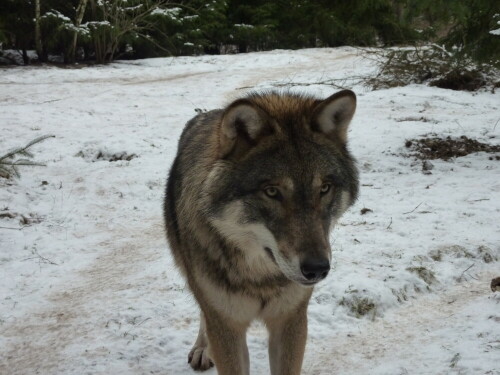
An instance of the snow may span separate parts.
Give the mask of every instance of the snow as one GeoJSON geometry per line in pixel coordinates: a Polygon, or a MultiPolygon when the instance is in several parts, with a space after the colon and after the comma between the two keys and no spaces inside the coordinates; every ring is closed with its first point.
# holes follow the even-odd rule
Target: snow
{"type": "MultiPolygon", "coordinates": [[[[496,29],[489,31],[490,34],[495,35],[500,35],[500,28],[499,28],[497,29],[496,29]]],[[[495,18],[496,18],[500,17],[500,14],[496,14],[492,17],[495,18]]],[[[500,25],[500,19],[499,21],[495,22],[499,25],[500,25]]]]}
{"type": "Polygon", "coordinates": [[[64,22],[71,22],[71,19],[63,14],[56,10],[52,10],[45,13],[45,14],[41,16],[42,20],[44,18],[48,18],[53,17],[61,20],[64,22]]]}
{"type": "MultiPolygon", "coordinates": [[[[350,148],[358,160],[362,184],[360,200],[340,221],[331,238],[334,262],[330,276],[316,288],[309,309],[309,333],[303,369],[303,374],[499,374],[500,296],[489,289],[489,281],[499,273],[498,261],[488,262],[485,254],[500,259],[499,211],[500,171],[497,160],[490,160],[491,154],[479,153],[447,161],[433,161],[432,175],[422,174],[422,163],[406,155],[405,140],[429,134],[470,137],[489,144],[498,144],[500,94],[459,92],[417,85],[373,91],[348,78],[372,74],[376,71],[372,61],[363,57],[361,50],[346,47],[219,56],[181,57],[118,62],[105,66],[62,69],[51,67],[0,68],[0,155],[45,133],[57,136],[33,147],[34,160],[48,164],[44,167],[23,168],[20,180],[0,180],[0,213],[9,212],[15,217],[0,217],[0,373],[81,374],[191,374],[186,357],[198,330],[198,309],[173,263],[166,244],[161,211],[164,183],[184,124],[200,109],[220,108],[247,91],[301,82],[310,84],[291,88],[326,97],[337,90],[320,82],[343,78],[358,94],[358,108],[350,130],[350,148]],[[362,318],[352,307],[361,301],[374,305],[362,318]],[[108,161],[115,154],[137,155],[130,160],[108,161]],[[28,224],[20,224],[22,216],[28,218],[28,224]],[[373,210],[361,216],[361,208],[373,210]]],[[[252,374],[268,374],[266,330],[257,322],[248,334],[252,374]]]]}
{"type": "MultiPolygon", "coordinates": [[[[14,63],[19,65],[23,65],[22,51],[18,50],[10,49],[0,50],[0,64],[10,64],[14,63]]],[[[39,59],[35,50],[27,50],[26,52],[28,57],[31,61],[39,59]]],[[[51,57],[53,56],[49,56],[49,58],[51,57]]]]}
{"type": "Polygon", "coordinates": [[[168,9],[162,8],[155,8],[151,13],[151,15],[156,15],[167,16],[172,19],[177,20],[177,17],[182,10],[181,8],[175,7],[173,8],[166,8],[168,9]]]}
{"type": "Polygon", "coordinates": [[[254,28],[254,26],[249,24],[234,24],[235,27],[248,28],[254,28]]]}
{"type": "Polygon", "coordinates": [[[81,25],[81,27],[86,28],[88,29],[89,27],[92,28],[96,29],[102,27],[111,27],[111,23],[108,21],[90,21],[81,25]]]}

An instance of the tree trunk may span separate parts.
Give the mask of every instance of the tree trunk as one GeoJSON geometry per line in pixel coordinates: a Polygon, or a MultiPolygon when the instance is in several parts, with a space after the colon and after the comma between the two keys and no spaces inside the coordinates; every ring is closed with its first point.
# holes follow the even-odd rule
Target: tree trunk
{"type": "Polygon", "coordinates": [[[42,62],[44,61],[44,56],[42,42],[40,24],[40,0],[36,0],[35,3],[35,41],[36,49],[39,61],[42,62]]]}
{"type": "MultiPolygon", "coordinates": [[[[80,0],[79,4],[76,10],[76,14],[75,25],[77,28],[80,26],[83,19],[88,1],[89,0],[80,0]]],[[[76,56],[77,40],[78,35],[77,31],[75,31],[73,37],[73,39],[71,49],[70,59],[73,64],[76,60],[76,56]]]]}
{"type": "Polygon", "coordinates": [[[22,56],[24,65],[28,65],[30,64],[30,60],[28,54],[27,55],[27,50],[25,46],[23,46],[22,51],[22,56]]]}
{"type": "Polygon", "coordinates": [[[238,52],[240,53],[244,53],[248,52],[248,44],[245,42],[240,42],[238,45],[238,52]]]}
{"type": "MultiPolygon", "coordinates": [[[[103,42],[103,37],[100,35],[95,33],[95,30],[92,36],[94,44],[94,52],[96,63],[101,64],[105,62],[104,59],[103,46],[102,48],[103,42]]],[[[96,22],[99,18],[98,17],[97,6],[95,2],[95,0],[91,0],[90,4],[91,6],[92,16],[92,20],[96,22]]]]}

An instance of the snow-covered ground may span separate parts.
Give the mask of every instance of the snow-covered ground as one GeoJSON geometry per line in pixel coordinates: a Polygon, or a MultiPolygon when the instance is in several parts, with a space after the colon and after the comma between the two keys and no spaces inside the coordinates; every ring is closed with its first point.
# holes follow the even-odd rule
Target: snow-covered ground
{"type": "MultiPolygon", "coordinates": [[[[0,155],[45,133],[56,135],[33,147],[35,160],[48,166],[21,169],[21,179],[0,181],[0,374],[191,374],[186,358],[198,330],[198,308],[174,266],[164,236],[161,207],[165,180],[184,123],[197,113],[193,110],[219,108],[247,91],[300,82],[308,85],[291,87],[326,97],[337,89],[317,82],[374,73],[373,61],[363,58],[359,50],[341,48],[267,52],[230,56],[185,57],[119,62],[106,66],[69,69],[34,67],[0,69],[0,155]],[[130,161],[107,161],[113,154],[136,154],[130,161]]],[[[359,106],[350,131],[350,148],[360,164],[362,189],[358,203],[343,217],[331,238],[334,250],[334,271],[316,289],[309,308],[309,336],[303,374],[500,374],[500,295],[489,290],[490,279],[500,274],[500,170],[498,160],[490,160],[491,154],[479,153],[447,161],[433,161],[432,175],[422,173],[422,163],[406,156],[405,140],[435,133],[441,136],[467,136],[492,145],[499,145],[500,94],[458,92],[416,85],[377,91],[355,84],[359,106]],[[361,216],[363,207],[373,210],[361,216]]],[[[268,374],[266,332],[262,324],[253,325],[248,335],[252,374],[268,374]]]]}

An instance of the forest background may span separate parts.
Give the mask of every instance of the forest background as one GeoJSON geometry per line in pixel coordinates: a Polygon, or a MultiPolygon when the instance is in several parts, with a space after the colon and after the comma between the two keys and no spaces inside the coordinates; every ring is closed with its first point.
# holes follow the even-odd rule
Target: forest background
{"type": "Polygon", "coordinates": [[[168,0],[1,0],[0,5],[0,62],[26,64],[44,62],[73,63],[77,62],[106,63],[118,59],[135,59],[166,56],[238,53],[278,49],[295,49],[316,47],[355,46],[367,46],[422,45],[428,43],[439,43],[457,58],[465,55],[477,62],[496,66],[500,65],[500,2],[496,0],[314,0],[214,0],[210,1],[190,0],[176,2],[168,0]]]}

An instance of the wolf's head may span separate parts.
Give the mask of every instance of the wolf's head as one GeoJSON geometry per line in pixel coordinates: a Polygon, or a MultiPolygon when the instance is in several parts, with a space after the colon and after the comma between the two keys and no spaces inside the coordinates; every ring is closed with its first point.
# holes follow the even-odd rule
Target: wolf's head
{"type": "Polygon", "coordinates": [[[282,272],[287,278],[304,285],[312,285],[326,277],[330,269],[331,251],[329,240],[329,233],[338,218],[356,199],[358,188],[357,172],[355,164],[346,147],[348,126],[353,116],[356,105],[356,97],[352,91],[344,90],[322,100],[302,95],[271,93],[254,94],[234,102],[225,109],[214,138],[216,143],[213,167],[205,183],[203,190],[205,195],[210,197],[210,221],[218,232],[245,253],[250,265],[271,272],[282,272]]]}

